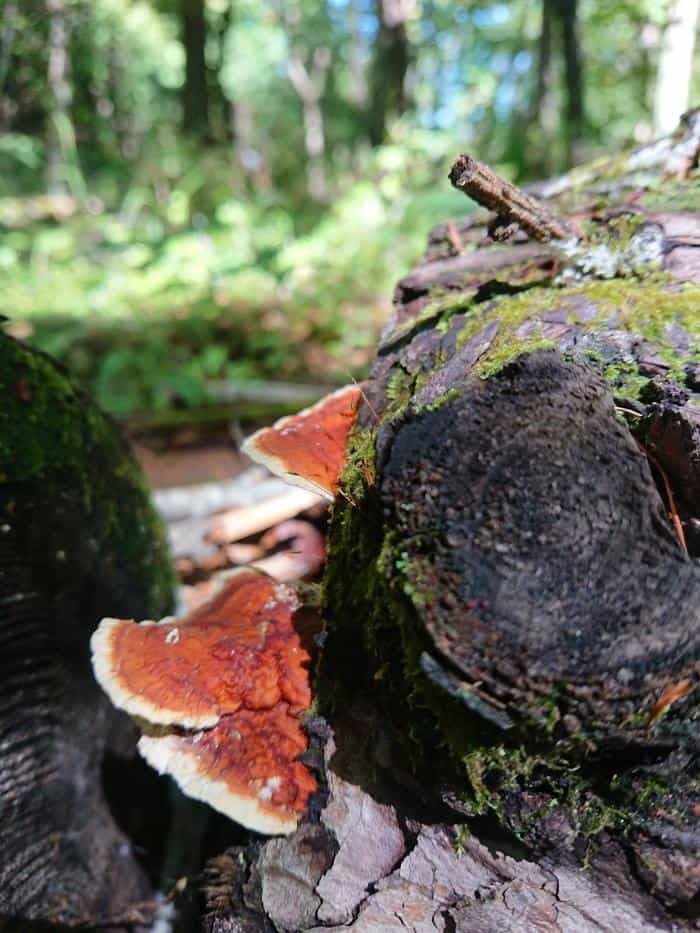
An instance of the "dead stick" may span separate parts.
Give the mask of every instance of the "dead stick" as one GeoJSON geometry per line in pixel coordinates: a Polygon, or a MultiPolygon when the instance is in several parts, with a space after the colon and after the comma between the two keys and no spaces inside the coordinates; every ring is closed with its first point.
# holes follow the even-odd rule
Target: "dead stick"
{"type": "Polygon", "coordinates": [[[657,459],[637,440],[637,444],[652,464],[654,464],[661,475],[667,499],[668,509],[668,513],[681,546],[682,550],[687,554],[689,553],[682,524],[668,476],[666,472],[657,459]]]}
{"type": "Polygon", "coordinates": [[[461,255],[464,250],[458,231],[453,221],[449,220],[447,224],[447,237],[454,250],[457,255],[461,255]]]}
{"type": "Polygon", "coordinates": [[[464,153],[454,162],[449,177],[452,185],[484,207],[495,212],[504,224],[516,223],[534,239],[545,242],[554,239],[569,239],[576,236],[575,232],[565,223],[546,209],[542,203],[519,188],[496,175],[489,167],[464,153]]]}

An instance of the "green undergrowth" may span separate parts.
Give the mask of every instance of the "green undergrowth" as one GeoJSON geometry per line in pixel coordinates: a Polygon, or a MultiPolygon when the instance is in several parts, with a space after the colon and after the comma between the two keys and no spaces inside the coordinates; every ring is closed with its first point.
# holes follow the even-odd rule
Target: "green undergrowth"
{"type": "Polygon", "coordinates": [[[106,411],[121,416],[194,408],[216,403],[215,381],[242,387],[263,380],[342,385],[365,374],[390,305],[390,294],[399,269],[408,269],[420,257],[429,228],[453,211],[468,212],[468,202],[447,186],[435,185],[443,173],[446,138],[436,149],[383,146],[368,156],[365,178],[343,172],[330,202],[321,206],[282,189],[249,190],[243,178],[231,179],[231,148],[212,148],[205,156],[187,146],[156,165],[130,164],[123,188],[100,175],[85,177],[91,193],[86,202],[67,197],[63,212],[37,193],[0,198],[0,274],[3,282],[2,329],[59,358],[106,411]]]}

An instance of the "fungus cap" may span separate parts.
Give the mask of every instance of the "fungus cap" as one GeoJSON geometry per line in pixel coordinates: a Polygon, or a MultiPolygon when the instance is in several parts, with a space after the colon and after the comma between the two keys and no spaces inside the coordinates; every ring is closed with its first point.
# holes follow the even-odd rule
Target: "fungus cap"
{"type": "Polygon", "coordinates": [[[210,600],[182,618],[140,623],[104,618],[90,641],[96,678],[116,706],[146,721],[139,749],[144,758],[161,772],[171,774],[188,795],[204,801],[249,828],[266,833],[290,833],[304,811],[316,783],[298,758],[309,745],[300,720],[311,701],[307,664],[309,657],[292,622],[298,603],[293,587],[281,585],[259,572],[245,567],[228,574],[210,600]]]}
{"type": "Polygon", "coordinates": [[[290,483],[320,494],[331,502],[337,493],[339,478],[345,463],[348,436],[354,425],[362,391],[358,385],[349,385],[328,395],[313,406],[294,415],[281,418],[270,427],[259,430],[244,442],[242,449],[251,459],[264,465],[290,483]]]}

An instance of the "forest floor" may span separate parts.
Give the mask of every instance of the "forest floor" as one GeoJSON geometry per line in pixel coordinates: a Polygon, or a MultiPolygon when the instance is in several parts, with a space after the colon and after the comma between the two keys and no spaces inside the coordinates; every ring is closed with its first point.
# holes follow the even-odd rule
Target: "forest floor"
{"type": "Polygon", "coordinates": [[[155,443],[147,440],[136,440],[133,444],[135,453],[152,489],[157,489],[228,480],[234,478],[250,465],[249,460],[238,453],[235,446],[227,432],[218,432],[202,436],[193,431],[184,430],[171,441],[155,443]]]}
{"type": "Polygon", "coordinates": [[[319,579],[325,560],[325,532],[327,505],[321,497],[289,485],[239,453],[237,439],[228,431],[203,432],[186,427],[173,434],[136,438],[133,447],[152,491],[155,505],[167,527],[171,553],[180,582],[178,612],[193,608],[209,596],[222,575],[239,566],[250,565],[257,567],[280,581],[319,579]]]}

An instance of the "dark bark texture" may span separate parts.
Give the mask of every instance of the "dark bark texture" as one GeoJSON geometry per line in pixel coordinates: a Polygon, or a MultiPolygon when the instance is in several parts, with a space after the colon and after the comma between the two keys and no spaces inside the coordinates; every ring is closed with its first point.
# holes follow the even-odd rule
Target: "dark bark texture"
{"type": "Polygon", "coordinates": [[[209,133],[209,101],[206,60],[205,55],[206,35],[205,0],[180,0],[180,11],[182,42],[185,50],[185,80],[182,91],[183,117],[183,126],[186,131],[205,136],[209,133]]]}
{"type": "Polygon", "coordinates": [[[369,138],[374,147],[385,141],[389,120],[401,116],[406,108],[406,80],[410,62],[410,50],[406,24],[412,8],[411,0],[377,0],[377,11],[378,29],[373,56],[369,121],[369,138]]]}
{"type": "Polygon", "coordinates": [[[520,231],[504,246],[487,235],[492,217],[479,213],[434,230],[424,262],[397,285],[394,313],[381,339],[333,515],[322,601],[326,630],[315,684],[330,738],[316,720],[310,724],[314,747],[325,747],[324,788],[307,819],[292,836],[229,851],[210,866],[206,887],[210,933],[337,930],[465,933],[696,930],[700,913],[700,698],[700,434],[698,334],[700,330],[700,210],[697,163],[700,117],[692,113],[672,139],[538,186],[536,192],[579,235],[577,240],[539,244],[520,231]]]}
{"type": "Polygon", "coordinates": [[[559,0],[558,7],[562,30],[562,41],[565,71],[566,99],[566,118],[565,123],[569,148],[569,160],[572,156],[572,147],[582,136],[584,117],[584,110],[582,62],[578,19],[577,0],[559,0]]]}
{"type": "Polygon", "coordinates": [[[114,426],[72,384],[67,375],[47,357],[0,334],[0,732],[0,823],[3,832],[0,859],[0,929],[43,930],[42,921],[65,925],[90,924],[122,914],[152,890],[125,834],[116,826],[103,792],[102,771],[106,755],[124,763],[135,754],[135,731],[126,718],[116,714],[92,677],[88,639],[102,615],[164,614],[172,603],[172,575],[164,539],[137,467],[114,426]]]}

